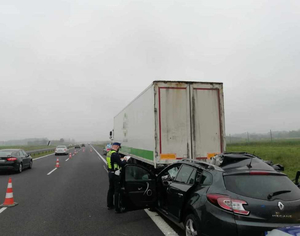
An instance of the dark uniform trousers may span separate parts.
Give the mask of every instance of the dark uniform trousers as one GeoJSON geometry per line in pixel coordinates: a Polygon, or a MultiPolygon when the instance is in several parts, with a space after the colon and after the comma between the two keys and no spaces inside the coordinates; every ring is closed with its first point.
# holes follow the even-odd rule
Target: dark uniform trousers
{"type": "Polygon", "coordinates": [[[107,207],[112,208],[114,205],[114,201],[113,203],[114,197],[115,189],[114,185],[115,187],[114,179],[115,175],[113,171],[109,171],[108,173],[109,183],[109,188],[107,196],[107,207]]]}
{"type": "Polygon", "coordinates": [[[121,191],[121,185],[120,180],[121,180],[120,176],[116,175],[114,175],[114,196],[115,210],[116,212],[120,212],[122,207],[121,204],[121,195],[120,197],[121,191]]]}

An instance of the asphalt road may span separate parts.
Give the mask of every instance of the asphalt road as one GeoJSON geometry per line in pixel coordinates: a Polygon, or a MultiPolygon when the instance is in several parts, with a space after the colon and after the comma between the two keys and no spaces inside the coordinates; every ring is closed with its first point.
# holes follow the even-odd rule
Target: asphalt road
{"type": "Polygon", "coordinates": [[[88,145],[83,153],[83,148],[67,162],[68,156],[59,156],[60,167],[48,175],[55,167],[57,157],[53,155],[34,161],[33,169],[29,170],[25,170],[20,174],[16,174],[9,172],[0,172],[0,205],[4,202],[9,177],[12,178],[14,201],[18,203],[16,207],[8,208],[0,213],[0,226],[1,236],[27,235],[32,236],[36,235],[53,236],[69,235],[73,236],[96,235],[133,235],[154,236],[164,235],[147,214],[142,210],[120,214],[107,210],[106,205],[106,198],[108,183],[108,179],[107,174],[103,167],[104,163],[92,149],[88,145]]]}

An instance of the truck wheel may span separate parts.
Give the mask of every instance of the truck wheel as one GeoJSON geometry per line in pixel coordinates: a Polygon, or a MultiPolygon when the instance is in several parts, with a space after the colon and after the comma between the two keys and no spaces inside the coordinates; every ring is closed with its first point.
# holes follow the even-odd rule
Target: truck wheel
{"type": "Polygon", "coordinates": [[[201,236],[200,229],[199,231],[200,225],[200,223],[196,217],[192,214],[191,214],[187,216],[185,220],[185,235],[188,236],[201,236]]]}

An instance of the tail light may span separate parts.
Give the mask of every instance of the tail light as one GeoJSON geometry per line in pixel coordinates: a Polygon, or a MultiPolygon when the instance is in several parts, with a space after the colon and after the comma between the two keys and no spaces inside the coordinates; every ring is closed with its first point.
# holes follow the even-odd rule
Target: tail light
{"type": "Polygon", "coordinates": [[[6,161],[16,161],[18,159],[15,157],[11,157],[6,159],[8,160],[6,161]]]}
{"type": "Polygon", "coordinates": [[[67,149],[64,149],[65,152],[67,149]]]}
{"type": "Polygon", "coordinates": [[[244,215],[249,215],[250,213],[250,211],[245,210],[243,205],[247,205],[248,203],[244,201],[230,198],[230,197],[224,195],[212,194],[208,194],[207,197],[209,201],[213,204],[222,208],[223,209],[233,212],[237,214],[244,215]]]}

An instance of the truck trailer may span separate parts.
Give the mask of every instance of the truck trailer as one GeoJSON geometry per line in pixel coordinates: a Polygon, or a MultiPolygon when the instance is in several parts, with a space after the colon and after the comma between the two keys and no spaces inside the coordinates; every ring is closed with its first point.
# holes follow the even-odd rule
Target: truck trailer
{"type": "Polygon", "coordinates": [[[114,124],[111,139],[122,143],[121,153],[125,155],[129,155],[134,159],[135,163],[142,164],[155,169],[162,166],[167,165],[182,159],[200,159],[204,160],[224,151],[226,146],[225,139],[223,83],[183,81],[155,81],[120,112],[114,118],[114,124]]]}

